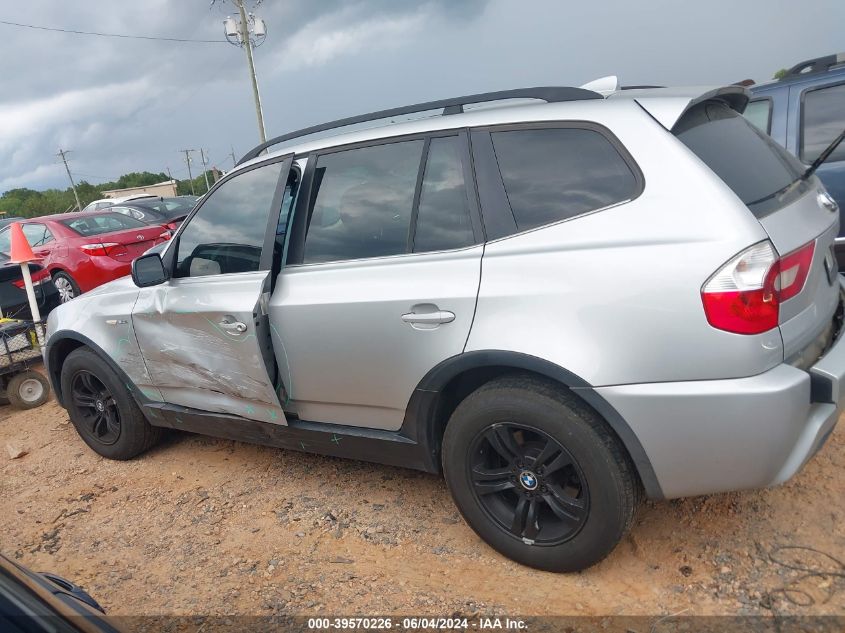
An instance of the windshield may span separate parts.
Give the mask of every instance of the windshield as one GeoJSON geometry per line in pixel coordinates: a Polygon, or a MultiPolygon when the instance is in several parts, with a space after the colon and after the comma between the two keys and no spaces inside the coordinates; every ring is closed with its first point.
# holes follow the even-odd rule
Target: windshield
{"type": "MultiPolygon", "coordinates": [[[[759,219],[790,202],[772,195],[785,189],[802,175],[803,169],[798,161],[766,134],[759,130],[726,104],[718,101],[710,101],[695,106],[685,113],[673,129],[673,133],[720,177],[759,219]]],[[[806,185],[790,192],[791,196],[800,195],[806,190],[806,185]]]]}

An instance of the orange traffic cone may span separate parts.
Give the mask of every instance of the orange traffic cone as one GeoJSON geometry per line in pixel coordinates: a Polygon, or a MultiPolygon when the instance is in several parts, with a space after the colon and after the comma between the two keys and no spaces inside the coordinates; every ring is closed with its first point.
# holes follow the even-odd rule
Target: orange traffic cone
{"type": "Polygon", "coordinates": [[[24,282],[27,296],[38,339],[39,346],[44,344],[44,337],[42,328],[40,323],[41,317],[32,282],[29,262],[37,260],[23,232],[19,222],[14,222],[11,227],[10,262],[19,264],[24,282]]]}
{"type": "Polygon", "coordinates": [[[11,240],[10,257],[10,262],[20,264],[35,261],[38,259],[34,254],[23,232],[19,222],[15,222],[11,224],[10,235],[11,240]]]}

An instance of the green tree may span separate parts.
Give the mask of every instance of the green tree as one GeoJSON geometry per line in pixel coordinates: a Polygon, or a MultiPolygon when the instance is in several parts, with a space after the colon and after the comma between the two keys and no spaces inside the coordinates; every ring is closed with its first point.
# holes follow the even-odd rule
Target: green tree
{"type": "MultiPolygon", "coordinates": [[[[49,214],[62,213],[76,208],[76,201],[72,190],[69,186],[66,190],[50,189],[40,191],[24,188],[8,190],[0,196],[0,212],[4,212],[9,216],[32,217],[49,214]]],[[[77,184],[77,192],[83,206],[93,201],[104,197],[102,191],[155,184],[169,179],[165,173],[153,173],[144,171],[125,174],[115,181],[95,185],[83,180],[77,184]]],[[[205,185],[201,174],[193,183],[198,194],[205,193],[205,185]]],[[[184,188],[190,194],[190,181],[177,182],[177,188],[181,194],[184,188]]]]}
{"type": "Polygon", "coordinates": [[[789,71],[789,70],[785,68],[780,69],[774,73],[773,79],[780,80],[787,76],[789,71]]]}

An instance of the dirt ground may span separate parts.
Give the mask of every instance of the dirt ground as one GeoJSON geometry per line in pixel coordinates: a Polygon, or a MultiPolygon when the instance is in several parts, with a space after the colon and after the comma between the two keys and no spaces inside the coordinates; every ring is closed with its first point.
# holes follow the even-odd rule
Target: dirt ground
{"type": "Polygon", "coordinates": [[[462,521],[441,478],[411,471],[176,433],[143,457],[125,463],[103,460],[85,446],[54,401],[28,413],[0,407],[0,552],[34,569],[58,573],[81,584],[113,615],[168,614],[346,615],[407,614],[442,616],[454,614],[545,615],[769,614],[845,614],[845,568],[824,554],[845,561],[845,425],[841,424],[824,449],[793,481],[776,489],[646,504],[630,536],[602,563],[580,574],[558,575],[535,571],[510,562],[487,547],[462,521]],[[29,451],[22,458],[10,459],[7,443],[29,451]],[[840,575],[811,575],[791,567],[801,567],[840,575]],[[775,548],[784,546],[810,547],[817,551],[775,548]]]}

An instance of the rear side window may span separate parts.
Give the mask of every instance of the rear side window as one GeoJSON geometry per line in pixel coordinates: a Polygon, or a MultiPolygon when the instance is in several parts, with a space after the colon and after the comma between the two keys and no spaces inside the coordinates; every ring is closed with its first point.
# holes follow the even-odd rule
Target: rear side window
{"type": "Polygon", "coordinates": [[[769,134],[771,129],[771,113],[772,107],[770,99],[762,99],[749,102],[743,114],[745,118],[761,131],[769,134]]]}
{"type": "Polygon", "coordinates": [[[37,223],[25,224],[22,229],[25,236],[31,247],[37,247],[42,246],[53,240],[53,236],[47,227],[43,224],[37,223]]]}
{"type": "Polygon", "coordinates": [[[67,220],[61,220],[61,223],[80,235],[85,236],[91,236],[116,231],[139,228],[145,228],[149,225],[130,217],[116,213],[99,215],[85,215],[78,218],[67,220]]]}
{"type": "Polygon", "coordinates": [[[422,139],[341,151],[319,156],[316,164],[312,196],[314,200],[305,239],[303,263],[312,263],[394,255],[406,253],[417,179],[424,143],[422,139]]]}
{"type": "Polygon", "coordinates": [[[497,161],[510,206],[518,229],[523,230],[567,219],[636,197],[640,187],[631,169],[611,142],[602,134],[594,130],[578,128],[548,128],[504,131],[494,131],[491,135],[497,161]]]}
{"type": "MultiPolygon", "coordinates": [[[[817,159],[825,148],[832,142],[845,127],[845,84],[808,91],[805,95],[802,108],[803,126],[801,141],[800,156],[805,163],[811,163],[817,159]]],[[[845,143],[841,143],[827,160],[828,162],[845,160],[845,143]]]]}
{"type": "Polygon", "coordinates": [[[421,191],[414,238],[414,252],[445,250],[465,247],[475,243],[470,217],[468,198],[462,167],[460,139],[456,136],[431,139],[421,191]]]}
{"type": "MultiPolygon", "coordinates": [[[[759,130],[726,104],[721,102],[704,102],[693,107],[684,114],[672,130],[675,135],[730,187],[758,218],[762,217],[793,200],[779,199],[775,195],[799,177],[803,170],[797,160],[771,138],[759,130]]],[[[803,192],[796,188],[793,193],[800,196],[803,192]]]]}

